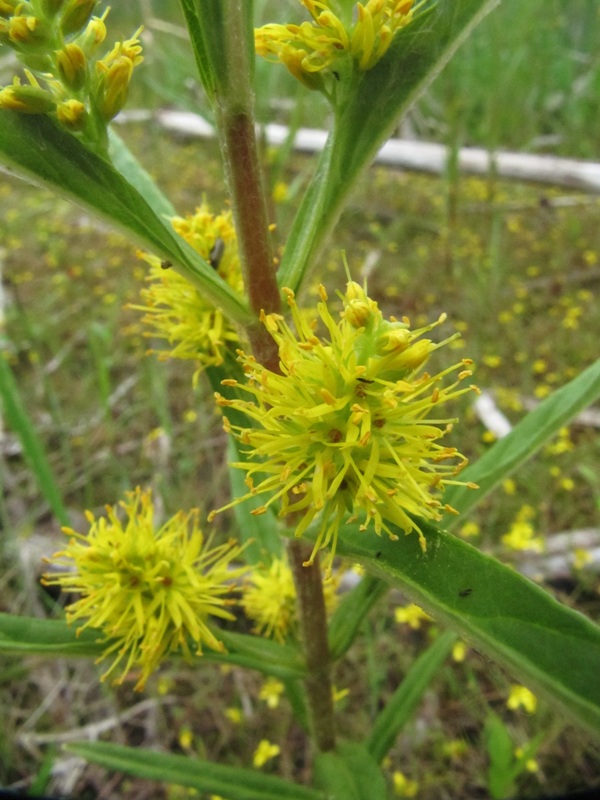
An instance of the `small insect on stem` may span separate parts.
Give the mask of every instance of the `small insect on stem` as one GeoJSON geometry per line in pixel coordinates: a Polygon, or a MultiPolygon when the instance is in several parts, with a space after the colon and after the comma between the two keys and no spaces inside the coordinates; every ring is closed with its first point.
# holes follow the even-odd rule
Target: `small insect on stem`
{"type": "Polygon", "coordinates": [[[168,269],[172,267],[173,265],[171,261],[167,260],[162,260],[160,265],[162,269],[168,269]]]}
{"type": "Polygon", "coordinates": [[[219,266],[224,254],[225,248],[225,243],[223,239],[219,237],[217,237],[211,250],[208,257],[208,262],[213,269],[218,270],[219,266]]]}

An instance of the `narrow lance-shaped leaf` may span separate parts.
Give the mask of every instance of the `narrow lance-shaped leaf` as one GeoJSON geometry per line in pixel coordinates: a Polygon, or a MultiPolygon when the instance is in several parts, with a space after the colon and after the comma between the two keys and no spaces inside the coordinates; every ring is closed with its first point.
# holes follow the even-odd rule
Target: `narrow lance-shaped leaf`
{"type": "MultiPolygon", "coordinates": [[[[36,654],[54,657],[86,656],[98,658],[107,647],[102,631],[89,628],[78,631],[63,620],[39,619],[0,613],[0,652],[11,654],[36,654]]],[[[291,647],[258,637],[221,630],[215,630],[216,636],[224,642],[229,652],[219,653],[205,649],[202,657],[197,658],[194,663],[199,666],[203,663],[229,663],[254,669],[268,675],[274,675],[286,680],[303,679],[305,670],[302,660],[297,651],[291,647]]]]}
{"type": "MultiPolygon", "coordinates": [[[[444,495],[444,501],[462,514],[472,509],[496,486],[517,467],[528,459],[546,442],[581,411],[600,397],[600,358],[566,385],[557,390],[520,421],[507,436],[498,441],[480,458],[461,473],[461,480],[474,482],[480,487],[476,492],[464,486],[450,486],[444,495]]],[[[450,528],[457,523],[457,516],[448,514],[441,523],[442,527],[450,528]]]]}
{"type": "Polygon", "coordinates": [[[8,425],[19,438],[26,459],[37,481],[39,488],[57,519],[64,525],[68,525],[70,521],[61,493],[46,455],[43,444],[25,408],[19,392],[16,380],[8,363],[0,351],[0,408],[4,413],[8,425]]]}
{"type": "Polygon", "coordinates": [[[123,140],[118,136],[114,130],[109,129],[109,140],[110,144],[109,151],[112,164],[128,183],[137,189],[158,216],[176,216],[176,210],[171,202],[160,189],[156,183],[131,152],[123,140]]]}
{"type": "Polygon", "coordinates": [[[391,542],[385,535],[378,537],[369,531],[361,532],[357,524],[347,525],[338,542],[338,554],[362,563],[373,573],[400,589],[440,622],[446,622],[476,648],[507,666],[528,686],[560,704],[568,715],[600,736],[600,628],[583,615],[559,603],[546,592],[511,568],[484,554],[460,539],[419,520],[419,524],[427,539],[427,550],[423,553],[416,534],[406,536],[398,529],[399,539],[391,542]]]}
{"type": "Polygon", "coordinates": [[[385,757],[402,729],[412,716],[423,696],[430,686],[433,678],[448,656],[456,639],[454,632],[446,631],[437,638],[414,662],[400,684],[377,717],[367,739],[367,746],[372,756],[379,762],[385,757]]]}
{"type": "Polygon", "coordinates": [[[425,11],[421,10],[413,22],[397,33],[389,50],[373,68],[361,73],[335,108],[334,125],[322,154],[311,183],[295,218],[278,273],[279,283],[296,291],[323,242],[335,223],[346,199],[364,168],[370,163],[377,151],[391,134],[400,116],[439,73],[476,24],[497,4],[500,0],[439,0],[425,11]]]}
{"type": "Polygon", "coordinates": [[[37,654],[47,656],[75,656],[98,657],[102,651],[102,645],[98,642],[99,632],[91,629],[82,630],[79,636],[64,620],[39,619],[0,613],[0,652],[11,654],[37,654]]]}
{"type": "Polygon", "coordinates": [[[196,285],[232,319],[243,325],[252,320],[246,304],[186,242],[175,234],[168,221],[155,212],[136,188],[127,182],[111,164],[90,151],[73,136],[63,130],[49,118],[0,110],[0,160],[19,175],[52,190],[85,207],[127,233],[142,247],[165,259],[196,285]]]}
{"type": "Polygon", "coordinates": [[[328,800],[386,800],[387,795],[385,779],[377,763],[364,745],[352,742],[340,742],[334,750],[317,754],[314,767],[315,779],[315,785],[327,793],[328,800]]]}
{"type": "Polygon", "coordinates": [[[275,776],[266,775],[258,771],[217,764],[205,760],[137,748],[132,748],[101,742],[69,744],[66,748],[69,752],[110,769],[152,780],[189,787],[208,795],[218,795],[231,800],[325,800],[325,795],[318,791],[289,782],[275,776]]]}

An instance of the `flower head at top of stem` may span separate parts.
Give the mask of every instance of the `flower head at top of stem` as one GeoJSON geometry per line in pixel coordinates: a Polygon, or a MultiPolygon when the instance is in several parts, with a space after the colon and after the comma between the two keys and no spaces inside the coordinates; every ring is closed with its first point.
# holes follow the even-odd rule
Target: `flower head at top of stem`
{"type": "MultiPolygon", "coordinates": [[[[196,360],[199,366],[194,376],[194,382],[202,370],[209,366],[218,366],[223,362],[225,350],[228,344],[240,342],[238,333],[226,316],[209,302],[200,289],[156,257],[145,253],[138,254],[151,265],[147,279],[148,285],[141,290],[142,304],[129,306],[145,312],[143,322],[149,328],[146,335],[167,341],[171,349],[156,351],[160,359],[175,358],[196,360]]],[[[172,224],[177,233],[214,267],[218,274],[237,292],[243,292],[243,281],[232,214],[229,210],[215,216],[204,202],[192,215],[172,218],[172,224]]]]}
{"type": "Polygon", "coordinates": [[[398,31],[406,26],[413,20],[416,8],[414,0],[369,0],[365,3],[357,3],[353,22],[349,24],[333,11],[331,0],[300,0],[313,19],[299,24],[268,24],[255,30],[255,42],[258,55],[275,60],[280,60],[296,78],[309,88],[322,90],[329,95],[327,88],[332,76],[337,81],[347,68],[354,66],[360,71],[369,70],[385,55],[398,31]]]}
{"type": "Polygon", "coordinates": [[[0,4],[0,41],[13,48],[24,67],[26,83],[16,76],[11,84],[0,89],[0,108],[27,114],[47,114],[71,133],[76,133],[88,146],[105,156],[108,149],[107,125],[125,105],[134,68],[143,61],[139,39],[141,28],[129,39],[117,42],[101,60],[96,54],[106,35],[107,8],[100,17],[92,16],[98,0],[72,0],[62,3],[19,2],[3,0],[0,4]]]}
{"type": "Polygon", "coordinates": [[[106,515],[97,519],[88,511],[89,531],[85,535],[68,528],[63,529],[70,538],[66,547],[47,560],[58,570],[44,574],[43,584],[60,586],[63,591],[81,595],[66,608],[68,623],[84,621],[78,631],[88,627],[103,631],[105,648],[98,661],[111,657],[114,661],[103,676],[103,680],[120,668],[122,673],[115,683],[121,683],[131,669],[138,670],[137,691],[143,690],[148,678],[166,656],[176,650],[191,658],[192,649],[201,656],[203,645],[220,652],[225,649],[208,625],[209,616],[229,620],[235,618],[227,609],[231,583],[243,570],[230,569],[230,561],[239,556],[241,549],[234,541],[212,547],[198,526],[198,511],[180,512],[159,527],[155,523],[151,492],[138,489],[127,494],[120,504],[127,520],[122,521],[115,508],[107,506],[106,515]]]}
{"type": "Polygon", "coordinates": [[[217,404],[244,412],[251,424],[244,428],[224,421],[225,428],[239,441],[245,459],[232,465],[245,471],[249,494],[233,500],[225,509],[252,496],[265,495],[265,504],[251,513],[262,514],[271,506],[279,503],[279,514],[293,520],[296,536],[301,536],[313,522],[319,526],[310,562],[320,548],[331,547],[327,563],[330,568],[342,526],[357,519],[363,531],[372,526],[377,534],[384,532],[396,540],[398,527],[406,533],[417,531],[423,550],[427,544],[416,517],[437,521],[448,508],[441,503],[440,494],[446,485],[457,483],[456,476],[467,462],[457,449],[440,443],[456,421],[436,414],[441,405],[476,387],[459,387],[472,373],[469,358],[431,375],[424,368],[431,354],[455,337],[436,343],[423,336],[446,318],[444,314],[433,324],[412,331],[408,319],[384,318],[377,305],[357,283],[350,281],[342,298],[343,310],[337,320],[331,314],[323,286],[316,311],[327,333],[321,337],[299,309],[292,291],[285,290],[296,331],[278,314],[263,315],[263,322],[278,346],[281,372],[273,372],[241,350],[238,357],[246,374],[246,382],[223,381],[248,395],[250,399],[227,399],[217,394],[217,404]],[[445,378],[455,374],[448,385],[445,378]]]}

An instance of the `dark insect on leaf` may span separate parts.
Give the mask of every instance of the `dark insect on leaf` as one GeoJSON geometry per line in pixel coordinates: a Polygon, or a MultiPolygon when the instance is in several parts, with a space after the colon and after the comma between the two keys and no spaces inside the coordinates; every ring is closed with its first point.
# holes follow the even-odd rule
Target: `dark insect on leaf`
{"type": "Polygon", "coordinates": [[[466,597],[470,596],[474,589],[470,588],[466,588],[460,591],[459,592],[459,596],[462,597],[466,597]]]}
{"type": "Polygon", "coordinates": [[[161,263],[161,268],[166,270],[167,269],[171,268],[173,265],[171,261],[167,260],[162,260],[161,263]]]}

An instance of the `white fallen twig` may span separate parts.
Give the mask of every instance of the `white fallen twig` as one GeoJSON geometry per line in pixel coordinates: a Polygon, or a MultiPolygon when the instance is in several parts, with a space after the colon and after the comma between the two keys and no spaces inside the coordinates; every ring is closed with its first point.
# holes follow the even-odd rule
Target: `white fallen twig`
{"type": "MultiPolygon", "coordinates": [[[[594,193],[600,193],[600,163],[535,154],[506,152],[491,152],[482,148],[461,148],[458,153],[457,164],[459,170],[468,174],[487,175],[491,172],[504,179],[540,183],[594,193]]],[[[450,152],[448,147],[435,143],[397,139],[389,139],[375,156],[375,163],[420,172],[439,174],[445,170],[450,152]]],[[[133,110],[124,113],[117,119],[121,122],[154,120],[165,129],[191,137],[212,138],[216,135],[214,129],[202,116],[190,112],[171,110],[162,110],[155,113],[143,110],[133,110]]],[[[327,136],[327,131],[300,127],[294,134],[294,149],[300,152],[315,153],[323,149],[327,136]]],[[[290,135],[289,127],[278,124],[267,124],[263,131],[268,144],[277,146],[287,141],[290,135]]]]}

